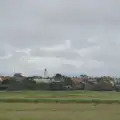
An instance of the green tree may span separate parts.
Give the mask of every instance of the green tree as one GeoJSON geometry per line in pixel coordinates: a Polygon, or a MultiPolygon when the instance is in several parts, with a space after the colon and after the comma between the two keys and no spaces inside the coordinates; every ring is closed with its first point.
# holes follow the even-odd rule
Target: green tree
{"type": "Polygon", "coordinates": [[[57,73],[54,77],[55,81],[61,81],[61,80],[63,76],[61,74],[57,73]]]}
{"type": "Polygon", "coordinates": [[[69,77],[65,77],[64,80],[64,84],[67,85],[72,85],[72,79],[69,77]]]}

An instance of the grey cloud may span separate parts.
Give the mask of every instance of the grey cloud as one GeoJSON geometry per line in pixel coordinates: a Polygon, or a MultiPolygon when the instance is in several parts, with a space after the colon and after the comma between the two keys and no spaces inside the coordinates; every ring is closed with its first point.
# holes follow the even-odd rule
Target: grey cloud
{"type": "Polygon", "coordinates": [[[120,7],[120,0],[49,0],[15,0],[0,0],[0,45],[1,43],[0,52],[0,57],[11,55],[10,57],[4,59],[0,59],[0,65],[3,69],[0,72],[8,73],[12,70],[14,63],[21,65],[18,67],[19,71],[22,71],[30,75],[32,72],[41,73],[43,68],[43,63],[47,62],[52,65],[48,65],[48,66],[52,74],[56,71],[64,71],[64,73],[78,73],[86,72],[91,75],[101,75],[106,74],[119,76],[119,63],[120,57],[119,53],[120,49],[119,47],[120,43],[119,41],[120,37],[120,13],[119,15],[120,7]],[[69,49],[65,49],[62,51],[45,51],[40,48],[49,48],[53,46],[57,46],[65,43],[66,39],[71,41],[71,45],[69,49]],[[28,49],[31,49],[30,56],[33,60],[35,57],[40,58],[40,61],[34,61],[34,63],[29,63],[26,61],[21,61],[21,58],[27,58],[28,54],[23,51],[28,49]],[[66,61],[66,65],[62,66],[63,65],[56,60],[56,56],[58,56],[60,60],[66,61]],[[24,52],[15,52],[19,50],[24,52]],[[52,56],[52,60],[49,62],[49,60],[52,56]],[[55,65],[51,64],[53,60],[55,65]]]}
{"type": "Polygon", "coordinates": [[[4,57],[6,54],[5,49],[1,47],[0,48],[0,57],[4,57]]]}
{"type": "MultiPolygon", "coordinates": [[[[87,36],[91,38],[91,30],[97,31],[97,27],[94,29],[95,26],[98,26],[105,23],[116,24],[116,20],[120,21],[119,20],[119,1],[114,2],[113,0],[98,1],[94,0],[90,1],[87,0],[86,2],[79,0],[71,1],[73,0],[67,1],[63,1],[59,0],[57,1],[53,0],[50,2],[47,0],[46,1],[40,0],[41,1],[36,0],[33,2],[32,0],[18,1],[12,0],[12,2],[7,1],[2,3],[1,1],[1,6],[5,6],[1,8],[1,25],[3,30],[2,31],[0,37],[1,35],[1,40],[8,42],[13,45],[17,45],[17,47],[29,47],[38,45],[47,45],[51,44],[58,43],[62,40],[67,39],[77,40],[87,39],[87,36]],[[102,18],[106,17],[106,20],[102,20],[98,17],[100,16],[102,18]],[[93,23],[91,20],[89,19],[93,19],[93,23]],[[115,21],[111,19],[113,19],[114,17],[115,21]],[[9,38],[9,41],[6,40],[9,38]],[[78,20],[78,22],[75,21],[78,20]],[[98,22],[101,21],[100,23],[98,22]]],[[[94,33],[92,34],[96,34],[96,32],[94,33]]]]}
{"type": "Polygon", "coordinates": [[[51,57],[61,59],[79,59],[80,57],[80,55],[72,49],[67,49],[63,51],[47,51],[39,49],[33,49],[31,52],[31,56],[38,57],[51,57]]]}

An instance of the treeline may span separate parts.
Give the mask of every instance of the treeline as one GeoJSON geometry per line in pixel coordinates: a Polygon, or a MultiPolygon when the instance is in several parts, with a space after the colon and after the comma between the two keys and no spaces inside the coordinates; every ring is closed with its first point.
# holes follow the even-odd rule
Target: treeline
{"type": "Polygon", "coordinates": [[[69,89],[72,85],[72,80],[71,78],[66,76],[62,76],[61,74],[56,74],[54,77],[50,78],[45,78],[51,81],[48,82],[47,83],[43,81],[38,83],[38,82],[35,81],[35,78],[37,77],[39,79],[43,79],[40,77],[36,76],[30,77],[25,77],[18,75],[20,76],[7,77],[2,81],[0,83],[0,90],[62,90],[69,89]],[[52,82],[51,79],[53,80],[52,82]]]}
{"type": "MultiPolygon", "coordinates": [[[[18,78],[13,76],[14,77],[8,77],[4,80],[0,82],[0,90],[88,90],[105,91],[110,91],[114,90],[119,91],[120,89],[119,85],[115,82],[114,78],[110,77],[95,77],[93,78],[83,75],[79,77],[70,77],[64,76],[60,74],[56,74],[56,75],[50,78],[46,78],[50,80],[50,82],[47,82],[47,83],[43,81],[41,82],[36,82],[35,79],[36,78],[35,76],[31,77],[28,77],[18,76],[18,78]],[[19,81],[18,79],[19,77],[19,81]]],[[[38,77],[38,79],[40,78],[41,80],[41,77],[38,77]]]]}

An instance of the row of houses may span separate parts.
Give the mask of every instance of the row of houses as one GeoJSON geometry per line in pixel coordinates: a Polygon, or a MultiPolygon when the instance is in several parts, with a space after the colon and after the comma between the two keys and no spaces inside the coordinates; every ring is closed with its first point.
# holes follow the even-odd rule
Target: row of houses
{"type": "MultiPolygon", "coordinates": [[[[81,77],[69,77],[72,82],[72,85],[71,82],[68,86],[68,84],[64,87],[69,88],[81,90],[85,90],[83,89],[90,90],[100,90],[98,89],[105,90],[110,90],[114,89],[115,85],[116,87],[120,87],[120,78],[112,78],[108,76],[109,77],[103,76],[105,77],[95,77],[81,76],[83,77],[79,76],[81,77]]],[[[0,78],[0,82],[6,81],[7,80],[11,80],[11,78],[16,80],[16,81],[21,83],[25,81],[26,79],[31,80],[36,82],[36,84],[43,83],[48,84],[53,83],[57,83],[64,82],[66,78],[66,77],[59,74],[58,77],[54,78],[56,77],[48,77],[46,73],[44,73],[45,75],[44,77],[36,76],[28,77],[24,76],[20,73],[16,73],[12,76],[14,77],[5,76],[1,76],[0,78]]]]}

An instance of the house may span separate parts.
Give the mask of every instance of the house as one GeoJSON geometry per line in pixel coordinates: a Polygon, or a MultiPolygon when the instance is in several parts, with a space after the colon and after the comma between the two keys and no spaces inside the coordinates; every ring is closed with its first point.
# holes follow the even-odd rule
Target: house
{"type": "Polygon", "coordinates": [[[0,82],[4,81],[3,80],[1,76],[0,78],[0,82]]]}
{"type": "Polygon", "coordinates": [[[51,83],[53,80],[54,79],[46,78],[33,78],[33,80],[37,83],[51,83]]]}
{"type": "Polygon", "coordinates": [[[89,77],[86,83],[85,84],[85,90],[96,90],[97,86],[97,80],[95,78],[89,77]]]}
{"type": "Polygon", "coordinates": [[[120,78],[114,78],[114,84],[116,91],[120,91],[120,78]]]}
{"type": "Polygon", "coordinates": [[[13,77],[15,80],[19,82],[22,82],[27,78],[21,74],[23,73],[15,73],[13,77]]]}
{"type": "Polygon", "coordinates": [[[85,84],[84,85],[84,80],[82,78],[78,77],[73,77],[71,78],[72,80],[72,84],[73,82],[72,86],[74,90],[75,89],[84,90],[85,84]]]}

